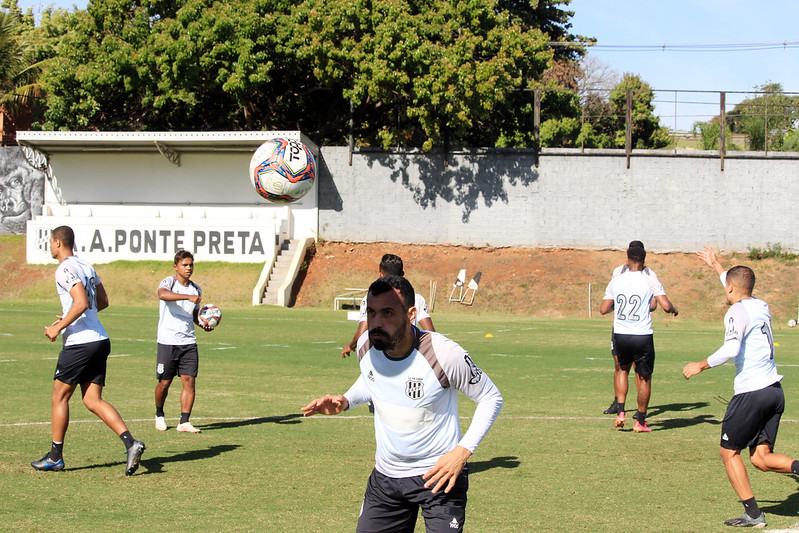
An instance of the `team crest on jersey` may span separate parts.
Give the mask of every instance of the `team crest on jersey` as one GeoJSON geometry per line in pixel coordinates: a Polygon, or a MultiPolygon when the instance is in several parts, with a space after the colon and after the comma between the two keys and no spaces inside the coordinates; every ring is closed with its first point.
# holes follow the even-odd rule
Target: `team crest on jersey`
{"type": "Polygon", "coordinates": [[[481,380],[483,372],[471,359],[467,353],[464,357],[465,361],[470,368],[470,375],[469,384],[476,384],[481,380]]]}
{"type": "Polygon", "coordinates": [[[367,378],[372,381],[374,382],[375,380],[374,374],[372,370],[369,370],[368,375],[367,373],[367,378]]]}
{"type": "Polygon", "coordinates": [[[424,396],[424,384],[423,379],[419,378],[409,378],[406,382],[405,392],[408,397],[413,400],[418,400],[424,396]]]}

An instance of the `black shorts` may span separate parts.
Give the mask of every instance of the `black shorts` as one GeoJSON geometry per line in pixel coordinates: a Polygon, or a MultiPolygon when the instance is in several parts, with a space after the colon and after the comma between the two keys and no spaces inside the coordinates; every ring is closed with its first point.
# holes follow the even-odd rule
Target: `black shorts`
{"type": "Polygon", "coordinates": [[[54,375],[54,379],[72,385],[87,383],[94,383],[105,387],[105,381],[108,355],[110,354],[110,339],[102,340],[88,343],[65,346],[59,354],[57,365],[54,375]]]}
{"type": "Polygon", "coordinates": [[[611,352],[612,356],[616,357],[618,355],[616,350],[614,341],[615,339],[615,335],[612,331],[611,333],[611,352]]]}
{"type": "Polygon", "coordinates": [[[164,345],[159,343],[157,346],[157,361],[156,376],[158,380],[168,380],[173,379],[176,375],[197,377],[198,371],[198,355],[197,344],[179,345],[164,345]]]}
{"type": "Polygon", "coordinates": [[[731,450],[740,450],[753,447],[765,442],[773,451],[781,417],[785,406],[784,394],[780,383],[776,382],[768,387],[755,391],[734,395],[727,408],[722,424],[722,434],[720,447],[731,450]]]}
{"type": "Polygon", "coordinates": [[[369,479],[357,526],[357,533],[398,532],[414,532],[419,507],[421,507],[427,533],[462,532],[465,519],[465,509],[467,500],[468,480],[467,467],[464,467],[451,491],[447,495],[441,490],[434,495],[431,488],[424,488],[425,481],[419,476],[407,478],[390,478],[373,469],[369,479]]]}
{"type": "Polygon", "coordinates": [[[619,364],[622,367],[635,363],[635,373],[644,378],[649,378],[652,374],[654,369],[655,355],[653,335],[642,335],[614,334],[613,339],[613,346],[615,349],[619,364]]]}

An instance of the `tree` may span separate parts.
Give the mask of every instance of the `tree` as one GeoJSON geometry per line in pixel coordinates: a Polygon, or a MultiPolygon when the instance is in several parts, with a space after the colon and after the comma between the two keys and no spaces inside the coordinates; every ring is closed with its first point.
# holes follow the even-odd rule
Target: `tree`
{"type": "Polygon", "coordinates": [[[624,147],[626,143],[626,129],[627,91],[631,91],[631,121],[632,147],[653,149],[668,146],[670,142],[667,128],[660,127],[658,119],[653,112],[654,108],[652,104],[654,94],[650,86],[635,74],[625,73],[610,95],[610,114],[599,122],[599,129],[610,137],[615,147],[624,147]]]}
{"type": "Polygon", "coordinates": [[[529,129],[526,116],[517,121],[517,104],[526,98],[522,91],[535,87],[555,54],[566,59],[580,54],[579,48],[555,53],[547,44],[553,38],[568,40],[568,11],[559,9],[569,1],[511,2],[478,2],[434,0],[421,4],[408,0],[307,0],[297,3],[284,0],[161,0],[142,4],[129,0],[94,0],[86,11],[76,15],[58,48],[60,59],[44,79],[49,96],[46,127],[82,129],[302,129],[319,143],[346,141],[352,103],[358,142],[367,145],[445,146],[449,144],[496,145],[504,139],[523,143],[529,129]]]}
{"type": "Polygon", "coordinates": [[[39,23],[35,24],[32,8],[23,13],[18,6],[17,0],[3,0],[1,4],[0,19],[0,104],[12,117],[18,129],[28,129],[32,123],[40,118],[44,96],[44,91],[40,81],[41,72],[50,64],[55,53],[55,45],[65,30],[65,22],[69,15],[67,11],[62,9],[47,8],[41,14],[39,23]]]}
{"type": "Polygon", "coordinates": [[[749,150],[765,150],[768,143],[768,150],[778,151],[786,149],[784,143],[786,135],[797,127],[799,120],[799,97],[786,95],[783,91],[781,84],[769,82],[755,88],[759,95],[742,101],[727,116],[732,129],[735,133],[744,133],[747,137],[749,150]]]}

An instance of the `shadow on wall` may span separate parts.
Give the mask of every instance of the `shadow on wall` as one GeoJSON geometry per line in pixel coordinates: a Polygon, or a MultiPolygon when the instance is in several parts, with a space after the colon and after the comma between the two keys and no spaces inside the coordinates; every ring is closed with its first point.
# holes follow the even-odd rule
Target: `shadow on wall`
{"type": "Polygon", "coordinates": [[[318,198],[318,206],[320,210],[326,210],[338,212],[343,212],[343,201],[332,177],[330,170],[324,157],[317,157],[316,160],[318,165],[317,174],[318,198]]]}
{"type": "Polygon", "coordinates": [[[490,207],[497,201],[508,203],[508,186],[518,186],[527,187],[539,179],[538,169],[534,165],[534,156],[525,152],[509,150],[500,152],[502,156],[498,157],[497,152],[449,155],[447,167],[443,154],[363,154],[370,169],[377,165],[391,169],[391,180],[400,183],[413,193],[414,202],[424,208],[436,208],[439,201],[456,204],[463,207],[462,222],[469,222],[471,212],[479,208],[479,199],[482,198],[486,207],[490,207]]]}
{"type": "Polygon", "coordinates": [[[26,224],[34,215],[41,214],[44,201],[44,187],[45,177],[44,173],[33,169],[27,162],[18,147],[0,148],[0,234],[26,234],[26,224]]]}

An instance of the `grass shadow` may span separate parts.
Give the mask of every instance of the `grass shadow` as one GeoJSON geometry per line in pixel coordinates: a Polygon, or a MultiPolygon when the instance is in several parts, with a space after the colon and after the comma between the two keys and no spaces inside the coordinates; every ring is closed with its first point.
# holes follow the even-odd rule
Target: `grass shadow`
{"type": "MultiPolygon", "coordinates": [[[[202,450],[193,450],[185,452],[169,457],[143,457],[140,463],[140,465],[148,470],[145,472],[138,472],[141,474],[162,473],[163,469],[163,465],[167,463],[190,461],[211,458],[240,447],[240,445],[218,445],[202,450]]],[[[126,465],[126,461],[117,461],[72,468],[67,469],[73,471],[86,470],[100,468],[107,468],[126,465]]]]}
{"type": "Polygon", "coordinates": [[[520,464],[520,459],[516,456],[500,456],[484,461],[468,462],[469,474],[473,474],[495,468],[501,468],[508,469],[517,468],[520,464]]]}
{"type": "Polygon", "coordinates": [[[705,424],[718,425],[722,423],[712,415],[708,414],[706,415],[702,415],[691,418],[675,418],[660,420],[649,424],[653,431],[658,431],[685,428],[701,424],[705,424]]]}
{"type": "Polygon", "coordinates": [[[287,424],[299,424],[304,415],[298,413],[294,414],[252,418],[243,420],[216,422],[200,426],[198,425],[203,431],[212,431],[222,429],[226,429],[266,423],[287,424]]]}
{"type": "Polygon", "coordinates": [[[709,402],[695,402],[693,403],[677,403],[655,406],[654,408],[650,408],[647,414],[647,417],[651,417],[658,416],[664,413],[691,411],[709,406],[709,402]]]}
{"type": "MultiPolygon", "coordinates": [[[[764,500],[758,500],[759,506],[763,512],[783,516],[796,517],[799,513],[799,488],[797,491],[789,496],[785,499],[780,501],[764,500]]],[[[799,477],[793,476],[795,480],[799,482],[799,477]]]]}
{"type": "Polygon", "coordinates": [[[232,451],[242,446],[235,443],[235,445],[220,445],[212,446],[206,449],[192,450],[181,453],[168,457],[156,457],[142,458],[140,465],[147,470],[144,472],[140,472],[140,475],[163,473],[163,468],[165,464],[179,462],[192,461],[212,458],[227,452],[232,451]]]}

